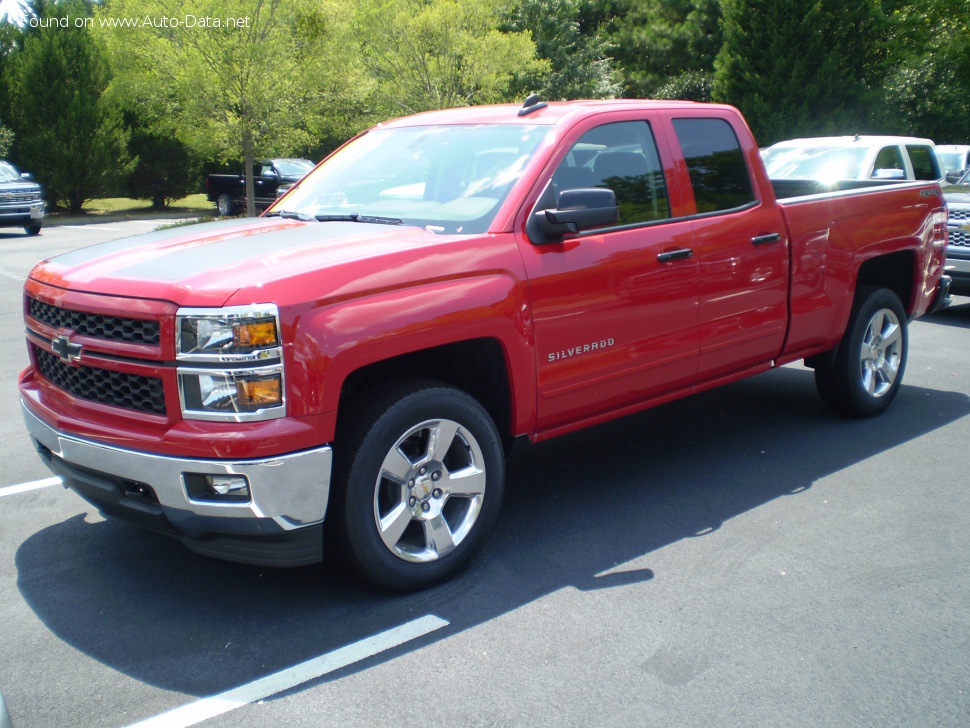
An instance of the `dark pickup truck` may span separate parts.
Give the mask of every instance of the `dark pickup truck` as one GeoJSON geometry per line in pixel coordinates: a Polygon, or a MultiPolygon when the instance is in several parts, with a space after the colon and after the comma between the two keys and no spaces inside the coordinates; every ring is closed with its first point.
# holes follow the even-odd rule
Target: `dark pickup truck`
{"type": "MultiPolygon", "coordinates": [[[[259,209],[264,209],[276,201],[278,188],[284,185],[291,185],[301,179],[314,167],[314,163],[306,159],[280,159],[257,159],[254,168],[255,206],[259,209]]],[[[212,174],[207,176],[206,183],[207,200],[216,203],[219,215],[228,216],[245,209],[245,174],[212,174]]]]}

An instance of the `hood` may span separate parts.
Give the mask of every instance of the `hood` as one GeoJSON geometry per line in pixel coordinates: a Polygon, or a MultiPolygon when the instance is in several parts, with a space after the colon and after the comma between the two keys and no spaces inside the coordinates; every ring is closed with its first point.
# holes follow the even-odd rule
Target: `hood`
{"type": "Polygon", "coordinates": [[[970,185],[964,184],[962,185],[947,185],[942,187],[943,196],[948,205],[970,205],[970,185]]]}
{"type": "Polygon", "coordinates": [[[16,180],[12,181],[0,181],[0,191],[8,193],[15,192],[35,192],[41,189],[40,184],[32,181],[25,181],[16,180]]]}
{"type": "Polygon", "coordinates": [[[426,248],[443,245],[449,240],[420,228],[349,222],[306,222],[276,218],[262,218],[254,220],[228,220],[169,229],[108,242],[61,255],[40,264],[31,272],[31,279],[74,291],[170,301],[181,306],[224,306],[236,292],[254,292],[249,298],[283,301],[286,297],[288,281],[313,275],[314,296],[325,296],[336,287],[379,268],[400,265],[402,256],[423,256],[426,248]]]}

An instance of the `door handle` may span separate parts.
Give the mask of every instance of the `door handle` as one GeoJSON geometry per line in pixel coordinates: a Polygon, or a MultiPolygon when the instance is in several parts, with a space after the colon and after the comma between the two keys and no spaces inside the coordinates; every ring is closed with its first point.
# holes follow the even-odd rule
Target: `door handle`
{"type": "Polygon", "coordinates": [[[770,244],[779,241],[782,236],[778,233],[771,233],[756,236],[751,239],[751,242],[755,245],[761,245],[770,244]]]}
{"type": "Polygon", "coordinates": [[[657,257],[659,262],[664,263],[679,260],[691,259],[693,255],[693,250],[688,248],[689,249],[684,249],[660,253],[657,257]]]}

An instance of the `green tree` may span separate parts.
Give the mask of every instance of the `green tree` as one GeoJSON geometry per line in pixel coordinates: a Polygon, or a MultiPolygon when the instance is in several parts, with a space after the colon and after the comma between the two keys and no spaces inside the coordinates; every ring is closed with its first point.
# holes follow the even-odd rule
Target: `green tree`
{"type": "Polygon", "coordinates": [[[687,88],[696,82],[697,74],[713,74],[714,61],[721,47],[721,0],[622,0],[618,8],[618,16],[614,22],[613,41],[617,61],[621,66],[624,79],[624,95],[632,97],[653,97],[662,87],[687,88]],[[684,74],[693,74],[682,81],[676,80],[684,74]]]}
{"type": "Polygon", "coordinates": [[[656,99],[682,100],[704,102],[711,102],[713,91],[713,73],[708,73],[696,71],[688,71],[677,76],[659,88],[653,95],[656,99]]]}
{"type": "Polygon", "coordinates": [[[109,191],[128,170],[125,146],[127,140],[119,110],[103,95],[111,77],[105,49],[91,29],[74,21],[89,16],[88,4],[77,0],[46,5],[44,19],[52,25],[24,35],[23,50],[11,58],[7,71],[10,106],[10,124],[17,136],[16,149],[18,162],[26,164],[46,187],[48,198],[74,212],[80,212],[84,202],[109,191]]]}
{"type": "Polygon", "coordinates": [[[310,143],[311,116],[318,113],[324,100],[322,77],[326,56],[330,5],[309,0],[108,0],[98,18],[104,27],[117,77],[118,94],[166,109],[176,124],[178,136],[200,156],[242,160],[246,178],[248,216],[255,214],[252,169],[255,157],[287,154],[310,143]],[[140,20],[139,27],[131,27],[130,20],[140,20]]]}
{"type": "Polygon", "coordinates": [[[364,69],[372,81],[372,98],[375,107],[396,114],[509,100],[515,76],[545,73],[549,63],[535,59],[535,45],[527,31],[503,33],[499,30],[506,0],[359,0],[352,12],[348,42],[354,42],[364,69]]]}
{"type": "Polygon", "coordinates": [[[737,105],[745,115],[760,143],[767,145],[783,138],[830,133],[856,133],[867,129],[875,99],[873,89],[884,73],[883,57],[886,28],[876,0],[722,0],[724,42],[715,64],[713,99],[737,105]]]}
{"type": "Polygon", "coordinates": [[[143,119],[136,119],[132,126],[128,152],[137,162],[125,182],[125,191],[131,198],[151,200],[153,210],[161,210],[172,202],[196,191],[198,186],[199,163],[185,144],[163,126],[147,124],[143,119]]]}
{"type": "Polygon", "coordinates": [[[15,135],[14,132],[2,124],[0,124],[0,157],[6,157],[9,155],[15,139],[15,135]]]}
{"type": "Polygon", "coordinates": [[[963,143],[970,138],[970,116],[967,112],[966,100],[970,98],[970,0],[921,0],[917,2],[897,4],[890,12],[893,33],[894,67],[885,80],[880,122],[880,129],[931,138],[940,143],[963,143]]]}
{"type": "Polygon", "coordinates": [[[549,68],[533,74],[518,74],[513,91],[523,97],[534,90],[544,99],[559,100],[590,98],[615,98],[621,91],[612,66],[611,48],[604,24],[584,28],[584,20],[588,15],[589,0],[520,0],[510,9],[504,29],[511,32],[530,32],[536,47],[537,58],[549,60],[549,68]]]}

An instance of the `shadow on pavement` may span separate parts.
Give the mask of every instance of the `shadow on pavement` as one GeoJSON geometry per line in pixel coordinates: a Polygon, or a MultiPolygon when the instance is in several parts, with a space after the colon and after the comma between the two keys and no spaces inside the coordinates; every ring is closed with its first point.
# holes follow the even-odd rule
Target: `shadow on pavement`
{"type": "Polygon", "coordinates": [[[116,521],[88,523],[79,515],[40,531],[23,543],[16,555],[19,588],[34,612],[60,639],[114,669],[150,685],[199,696],[214,694],[432,612],[450,622],[450,627],[345,670],[358,670],[490,620],[561,588],[590,590],[651,581],[648,555],[683,539],[704,537],[732,518],[778,498],[802,494],[818,480],[970,414],[970,399],[966,394],[904,387],[891,410],[877,419],[861,421],[836,418],[819,403],[809,370],[783,369],[518,452],[510,464],[508,493],[499,525],[478,561],[451,583],[414,595],[388,595],[354,582],[331,566],[286,570],[259,569],[211,560],[191,553],[175,541],[116,521]],[[645,557],[648,565],[625,569],[626,562],[645,557]]]}
{"type": "Polygon", "coordinates": [[[953,296],[951,304],[946,309],[931,315],[922,317],[919,321],[967,329],[970,329],[970,297],[953,296]]]}

